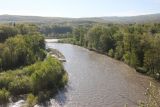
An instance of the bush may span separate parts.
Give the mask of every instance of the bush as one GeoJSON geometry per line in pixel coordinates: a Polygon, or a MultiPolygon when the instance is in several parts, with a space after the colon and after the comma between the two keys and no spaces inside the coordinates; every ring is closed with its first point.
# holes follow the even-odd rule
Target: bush
{"type": "Polygon", "coordinates": [[[9,97],[10,93],[5,89],[0,89],[0,104],[3,104],[8,102],[9,101],[9,97]]]}
{"type": "Polygon", "coordinates": [[[30,92],[31,92],[31,87],[30,83],[31,85],[29,78],[28,77],[25,77],[21,78],[16,78],[11,82],[10,82],[9,86],[9,90],[13,96],[14,95],[26,94],[30,92]]]}
{"type": "Polygon", "coordinates": [[[32,94],[28,94],[27,99],[26,103],[27,101],[27,107],[34,107],[38,102],[38,97],[37,97],[32,94]]]}
{"type": "Polygon", "coordinates": [[[114,57],[114,54],[113,49],[110,49],[108,53],[108,54],[110,57],[114,57]]]}
{"type": "Polygon", "coordinates": [[[1,74],[0,77],[0,89],[4,88],[8,89],[8,86],[10,82],[14,79],[13,76],[6,74],[1,74]]]}
{"type": "Polygon", "coordinates": [[[52,94],[54,91],[53,92],[51,91],[40,91],[37,96],[38,96],[38,102],[43,102],[49,100],[51,98],[52,94]]]}
{"type": "Polygon", "coordinates": [[[17,33],[18,35],[18,31],[15,27],[11,26],[0,26],[0,42],[4,42],[7,38],[15,36],[17,33]]]}
{"type": "Polygon", "coordinates": [[[44,64],[40,63],[36,65],[37,67],[36,66],[37,70],[31,75],[31,80],[33,85],[33,89],[35,93],[37,93],[39,89],[39,91],[40,91],[56,88],[58,88],[58,84],[59,86],[58,82],[62,80],[62,76],[64,71],[62,66],[60,62],[57,59],[49,57],[49,58],[44,61],[43,63],[44,64]],[[40,68],[38,67],[41,66],[40,68]]]}
{"type": "Polygon", "coordinates": [[[0,49],[0,69],[5,70],[19,68],[19,67],[29,65],[35,63],[37,61],[41,61],[46,57],[45,46],[44,37],[40,35],[36,34],[38,35],[16,35],[18,36],[8,38],[0,47],[2,47],[2,49],[0,49]]]}
{"type": "MultiPolygon", "coordinates": [[[[47,100],[61,87],[65,87],[63,86],[67,83],[68,77],[68,76],[63,67],[61,63],[57,59],[50,57],[49,57],[44,60],[45,61],[40,61],[34,64],[29,66],[22,69],[6,71],[6,72],[0,74],[0,87],[1,89],[4,88],[8,91],[9,91],[11,95],[15,96],[20,95],[31,93],[38,97],[34,99],[33,96],[29,95],[28,98],[28,102],[29,106],[35,104],[36,100],[38,101],[39,102],[47,100]],[[30,100],[35,100],[33,102],[30,100]]],[[[5,92],[3,89],[3,93],[5,92]]],[[[9,96],[8,93],[7,95],[9,96]]]]}
{"type": "Polygon", "coordinates": [[[61,87],[65,86],[66,83],[67,85],[68,79],[68,75],[65,71],[64,74],[63,73],[62,78],[60,82],[59,83],[59,87],[61,87]]]}

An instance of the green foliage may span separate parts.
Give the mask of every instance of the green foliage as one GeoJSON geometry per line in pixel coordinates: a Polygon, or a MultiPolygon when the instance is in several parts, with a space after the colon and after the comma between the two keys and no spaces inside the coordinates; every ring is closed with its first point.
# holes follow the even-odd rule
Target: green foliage
{"type": "Polygon", "coordinates": [[[130,63],[130,58],[131,54],[130,56],[131,53],[130,52],[126,52],[123,56],[124,62],[128,64],[130,63]]]}
{"type": "Polygon", "coordinates": [[[37,94],[38,98],[38,102],[43,102],[49,100],[51,96],[52,96],[55,91],[53,90],[51,91],[41,91],[37,94]]]}
{"type": "Polygon", "coordinates": [[[87,36],[88,34],[88,42],[89,48],[94,49],[95,49],[99,50],[100,46],[100,42],[98,41],[100,41],[100,37],[102,34],[102,28],[103,30],[102,26],[95,26],[93,27],[89,30],[87,36]]]}
{"type": "Polygon", "coordinates": [[[12,74],[5,73],[1,73],[0,76],[0,89],[4,88],[8,89],[10,87],[8,87],[10,82],[12,82],[14,78],[12,74]]]}
{"type": "Polygon", "coordinates": [[[66,86],[64,85],[67,84],[68,80],[68,76],[67,72],[64,72],[62,76],[62,78],[59,82],[59,86],[62,87],[66,86]]]}
{"type": "Polygon", "coordinates": [[[114,53],[113,49],[110,49],[108,53],[108,54],[110,57],[114,57],[114,53]]]}
{"type": "Polygon", "coordinates": [[[124,25],[118,24],[98,24],[100,25],[85,26],[85,25],[78,27],[76,27],[73,31],[72,38],[61,40],[64,42],[66,42],[83,46],[92,50],[98,51],[99,52],[106,53],[110,56],[123,61],[133,67],[138,68],[144,68],[142,69],[137,69],[138,71],[152,75],[157,79],[160,79],[160,76],[156,76],[160,74],[160,28],[159,24],[122,24],[124,25]]]}
{"type": "Polygon", "coordinates": [[[71,32],[72,34],[72,27],[68,26],[63,26],[65,25],[61,26],[63,25],[54,25],[48,26],[50,25],[46,26],[47,25],[43,26],[38,27],[40,28],[40,31],[43,35],[44,33],[46,37],[50,37],[54,38],[52,37],[59,38],[68,37],[71,32]]]}
{"type": "Polygon", "coordinates": [[[16,24],[16,26],[15,26],[18,30],[19,34],[25,35],[29,34],[33,34],[38,33],[39,30],[37,26],[33,24],[16,24]]]}
{"type": "Polygon", "coordinates": [[[23,76],[23,78],[21,77],[16,77],[11,83],[10,81],[8,88],[9,86],[9,90],[12,95],[15,95],[26,94],[30,92],[31,92],[31,83],[29,77],[23,76]]]}
{"type": "Polygon", "coordinates": [[[21,66],[29,65],[37,61],[38,60],[43,60],[45,58],[46,54],[44,50],[45,49],[45,45],[44,38],[40,35],[24,35],[26,36],[20,35],[16,35],[18,36],[8,38],[3,45],[0,46],[4,48],[1,49],[0,57],[1,61],[1,69],[4,70],[12,69],[17,68],[21,66]]]}
{"type": "Polygon", "coordinates": [[[0,104],[3,104],[8,102],[9,101],[9,97],[10,93],[6,90],[4,89],[0,89],[0,104]]]}
{"type": "Polygon", "coordinates": [[[144,55],[144,64],[145,68],[149,69],[147,70],[150,71],[151,74],[157,75],[157,73],[160,74],[160,46],[159,48],[160,44],[160,36],[159,35],[155,36],[155,37],[152,44],[151,43],[151,47],[149,50],[148,48],[144,55]]]}
{"type": "Polygon", "coordinates": [[[37,97],[32,94],[28,94],[26,102],[27,102],[27,103],[26,107],[34,107],[38,102],[38,97],[37,97]]]}
{"type": "Polygon", "coordinates": [[[48,99],[55,92],[60,88],[64,86],[67,82],[67,76],[62,64],[56,59],[51,57],[46,57],[45,43],[44,38],[41,34],[37,32],[38,28],[34,25],[29,24],[23,25],[20,24],[16,25],[14,23],[14,26],[1,26],[0,29],[0,73],[0,104],[2,104],[9,101],[9,97],[21,95],[28,94],[27,101],[27,106],[31,107],[37,103],[38,102],[44,101],[48,99]]]}
{"type": "Polygon", "coordinates": [[[36,71],[31,75],[31,79],[33,84],[33,88],[35,93],[38,91],[36,90],[41,90],[41,91],[49,89],[53,89],[54,87],[54,89],[58,88],[59,84],[59,81],[61,81],[64,71],[62,66],[59,61],[56,60],[50,57],[47,59],[45,59],[47,60],[42,63],[44,64],[40,63],[37,66],[36,64],[37,68],[36,71]],[[39,66],[41,66],[40,70],[39,67],[39,66]]]}
{"type": "Polygon", "coordinates": [[[61,63],[57,59],[50,57],[49,57],[42,61],[36,62],[35,64],[28,66],[22,69],[15,70],[11,70],[0,74],[0,89],[2,89],[4,88],[9,91],[11,95],[15,96],[20,95],[31,93],[38,97],[37,100],[40,101],[44,101],[44,99],[48,99],[51,95],[66,84],[68,80],[68,76],[63,67],[61,63]]]}
{"type": "Polygon", "coordinates": [[[75,44],[76,41],[72,38],[66,38],[58,40],[59,43],[70,43],[75,44]]]}
{"type": "Polygon", "coordinates": [[[7,38],[15,36],[17,33],[18,35],[18,29],[12,26],[0,26],[0,42],[4,42],[7,38]]]}
{"type": "Polygon", "coordinates": [[[32,24],[16,24],[12,25],[6,25],[0,26],[0,42],[4,42],[7,38],[16,36],[18,34],[25,35],[30,34],[34,34],[38,33],[38,27],[32,24]]]}

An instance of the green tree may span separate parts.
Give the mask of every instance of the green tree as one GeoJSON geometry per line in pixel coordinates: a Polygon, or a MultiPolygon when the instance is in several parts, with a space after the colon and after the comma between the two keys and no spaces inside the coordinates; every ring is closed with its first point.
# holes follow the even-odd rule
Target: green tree
{"type": "Polygon", "coordinates": [[[18,31],[15,27],[11,26],[0,26],[0,42],[4,42],[7,38],[14,36],[19,33],[18,32],[18,31]]]}

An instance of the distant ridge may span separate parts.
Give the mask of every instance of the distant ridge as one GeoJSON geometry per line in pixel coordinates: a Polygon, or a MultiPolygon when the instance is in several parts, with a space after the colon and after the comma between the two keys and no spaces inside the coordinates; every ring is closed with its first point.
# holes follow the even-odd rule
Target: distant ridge
{"type": "Polygon", "coordinates": [[[79,23],[92,22],[109,23],[152,23],[150,22],[156,23],[160,23],[160,14],[151,14],[147,15],[134,16],[120,17],[97,17],[81,18],[70,18],[54,17],[49,17],[33,16],[28,16],[12,15],[0,15],[0,23],[7,23],[11,22],[24,23],[79,23]]]}

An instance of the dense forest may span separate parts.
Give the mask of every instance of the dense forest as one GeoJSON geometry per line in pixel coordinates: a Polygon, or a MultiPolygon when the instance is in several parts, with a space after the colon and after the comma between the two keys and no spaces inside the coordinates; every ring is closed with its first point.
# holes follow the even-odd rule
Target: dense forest
{"type": "Polygon", "coordinates": [[[46,39],[47,37],[50,38],[61,38],[68,37],[71,32],[72,34],[72,27],[71,26],[61,25],[42,25],[38,27],[40,28],[39,29],[41,33],[45,35],[46,39]]]}
{"type": "Polygon", "coordinates": [[[101,53],[107,54],[109,56],[122,61],[133,67],[138,71],[145,74],[150,75],[156,78],[156,79],[160,79],[160,24],[154,23],[150,24],[150,23],[147,24],[97,24],[90,27],[82,26],[81,26],[74,28],[70,38],[68,38],[58,41],[61,42],[66,42],[82,46],[87,48],[91,50],[97,51],[101,53]]]}
{"type": "Polygon", "coordinates": [[[41,102],[44,101],[48,100],[57,90],[64,86],[67,82],[67,75],[64,69],[62,64],[57,59],[52,57],[49,55],[47,55],[47,50],[46,52],[45,45],[44,36],[39,32],[39,28],[35,25],[31,24],[17,24],[13,23],[10,25],[1,25],[0,28],[0,104],[3,104],[9,101],[10,97],[14,102],[15,97],[19,96],[20,95],[25,95],[26,97],[27,103],[29,107],[41,102]]]}

